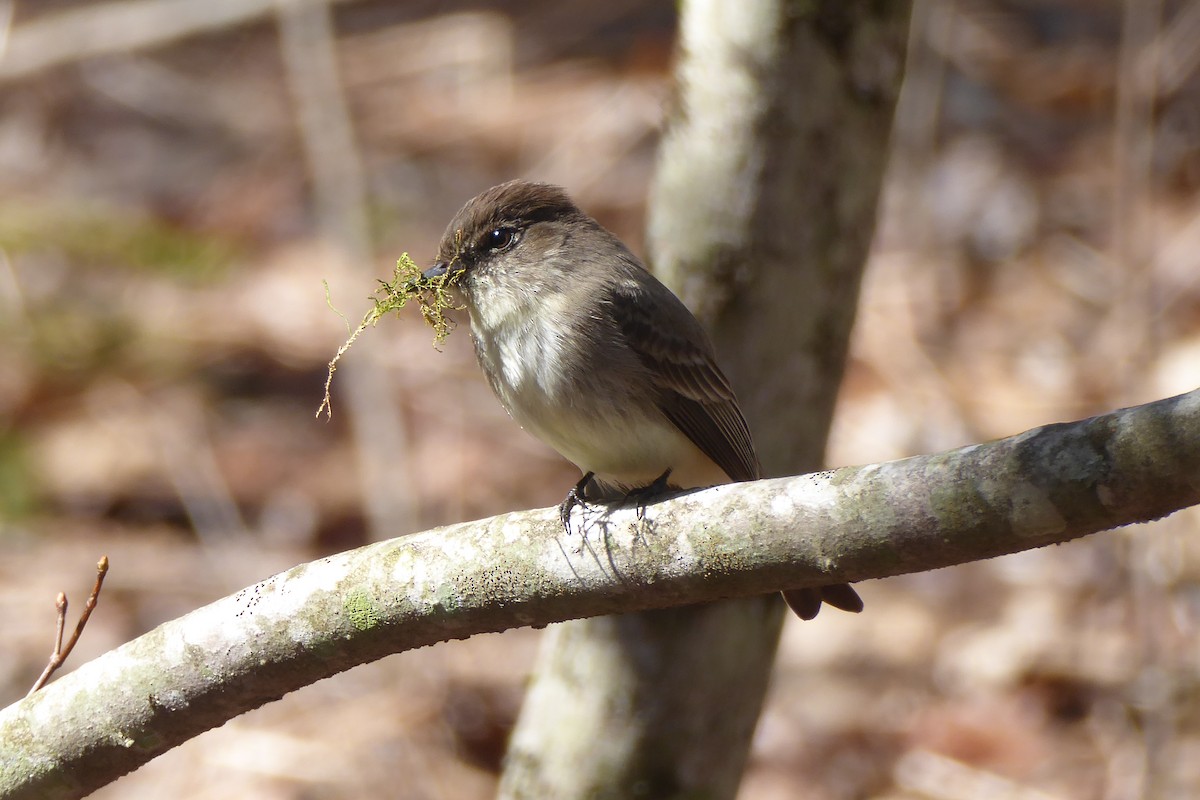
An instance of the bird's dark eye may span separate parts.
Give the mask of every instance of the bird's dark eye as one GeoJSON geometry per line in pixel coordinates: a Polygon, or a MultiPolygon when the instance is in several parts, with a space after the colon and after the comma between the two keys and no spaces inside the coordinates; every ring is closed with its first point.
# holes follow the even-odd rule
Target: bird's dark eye
{"type": "Polygon", "coordinates": [[[496,251],[500,251],[508,249],[516,242],[517,236],[517,231],[512,228],[503,227],[494,229],[488,232],[485,237],[485,247],[489,250],[496,251]]]}

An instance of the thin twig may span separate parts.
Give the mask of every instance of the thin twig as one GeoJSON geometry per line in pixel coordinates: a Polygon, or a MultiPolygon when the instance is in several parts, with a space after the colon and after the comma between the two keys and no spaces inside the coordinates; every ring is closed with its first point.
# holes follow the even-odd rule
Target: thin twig
{"type": "Polygon", "coordinates": [[[60,592],[56,599],[57,623],[54,649],[45,668],[27,695],[31,695],[45,685],[49,679],[62,665],[70,654],[80,637],[92,612],[96,606],[109,565],[107,556],[102,556],[97,565],[97,574],[95,582],[79,620],[67,644],[63,648],[63,638],[68,601],[65,593],[60,592]]]}
{"type": "Polygon", "coordinates": [[[56,598],[56,608],[57,614],[56,631],[54,653],[61,653],[65,623],[66,613],[68,609],[68,599],[64,592],[60,592],[56,598]]]}

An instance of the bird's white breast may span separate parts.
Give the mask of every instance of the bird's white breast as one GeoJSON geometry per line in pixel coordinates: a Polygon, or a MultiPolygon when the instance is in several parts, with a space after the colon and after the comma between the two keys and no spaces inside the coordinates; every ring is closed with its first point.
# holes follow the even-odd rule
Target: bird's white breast
{"type": "Polygon", "coordinates": [[[572,331],[566,295],[554,292],[512,291],[510,287],[491,286],[486,307],[471,307],[471,319],[477,354],[499,400],[517,423],[586,472],[594,472],[603,482],[630,487],[649,484],[669,467],[678,486],[691,487],[724,482],[728,478],[681,432],[665,418],[649,398],[630,396],[628,366],[612,362],[613,347],[588,348],[588,340],[572,331]]]}

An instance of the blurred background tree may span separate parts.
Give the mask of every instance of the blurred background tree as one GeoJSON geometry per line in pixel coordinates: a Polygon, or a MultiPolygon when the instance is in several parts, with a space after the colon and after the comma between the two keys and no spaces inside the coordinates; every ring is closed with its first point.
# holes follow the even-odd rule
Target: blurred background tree
{"type": "MultiPolygon", "coordinates": [[[[904,58],[909,4],[820,2],[798,7],[773,0],[734,4],[713,0],[689,0],[681,9],[675,97],[660,146],[649,214],[649,264],[707,323],[748,419],[766,475],[799,474],[820,468],[876,217],[876,207],[904,58]]],[[[769,596],[569,622],[548,632],[512,741],[500,791],[504,798],[735,797],[763,702],[785,613],[781,598],[769,596]]]]}
{"type": "MultiPolygon", "coordinates": [[[[272,1],[0,2],[0,379],[0,616],[6,635],[0,666],[6,703],[22,695],[45,661],[56,591],[86,586],[101,551],[113,560],[105,597],[74,657],[78,663],[184,611],[312,556],[443,522],[558,502],[574,471],[513,426],[479,379],[465,334],[453,335],[440,354],[416,318],[380,327],[350,354],[387,377],[372,407],[340,383],[331,424],[313,421],[325,365],[345,330],[325,304],[321,278],[351,318],[402,250],[428,260],[447,218],[477,190],[518,175],[556,182],[642,254],[648,183],[669,101],[677,7],[672,2],[335,2],[326,34],[285,20],[272,1]],[[395,420],[404,447],[386,456],[398,513],[368,508],[370,466],[350,419],[370,411],[395,420]],[[336,81],[305,98],[287,40],[307,31],[309,52],[327,49],[336,81]],[[311,105],[332,97],[333,141],[352,152],[316,152],[311,105]],[[330,221],[350,195],[362,223],[330,221]],[[377,529],[390,512],[408,515],[404,524],[377,529]],[[362,189],[344,184],[357,161],[362,189]]],[[[1200,375],[1199,2],[917,0],[881,212],[826,460],[835,464],[874,461],[976,441],[1194,388],[1200,375]]],[[[785,625],[773,686],[751,749],[742,795],[757,798],[976,798],[989,786],[1019,797],[1185,797],[1199,795],[1196,636],[1200,599],[1193,511],[1132,533],[1112,533],[1060,548],[865,586],[868,613],[785,625]]],[[[192,741],[96,796],[490,797],[539,634],[515,630],[398,656],[310,688],[192,741]]]]}

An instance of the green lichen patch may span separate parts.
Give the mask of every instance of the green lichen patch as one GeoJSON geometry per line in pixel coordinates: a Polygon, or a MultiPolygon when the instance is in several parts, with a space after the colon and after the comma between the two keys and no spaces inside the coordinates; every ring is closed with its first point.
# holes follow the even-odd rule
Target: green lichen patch
{"type": "Polygon", "coordinates": [[[352,625],[359,631],[366,631],[372,629],[382,621],[383,615],[372,597],[362,590],[353,592],[346,597],[343,603],[343,607],[352,625]]]}
{"type": "MultiPolygon", "coordinates": [[[[374,304],[329,362],[323,400],[316,413],[317,418],[324,412],[328,418],[331,414],[330,389],[337,364],[362,332],[390,313],[398,313],[411,301],[417,302],[424,320],[434,329],[434,347],[440,347],[453,327],[453,321],[445,315],[446,310],[463,308],[455,302],[451,288],[459,272],[449,272],[433,277],[426,277],[408,254],[404,253],[399,258],[390,281],[380,280],[372,300],[374,304]]],[[[328,284],[325,283],[326,299],[331,309],[345,320],[345,315],[332,306],[328,284]]],[[[346,329],[351,330],[348,320],[346,329]]]]}

